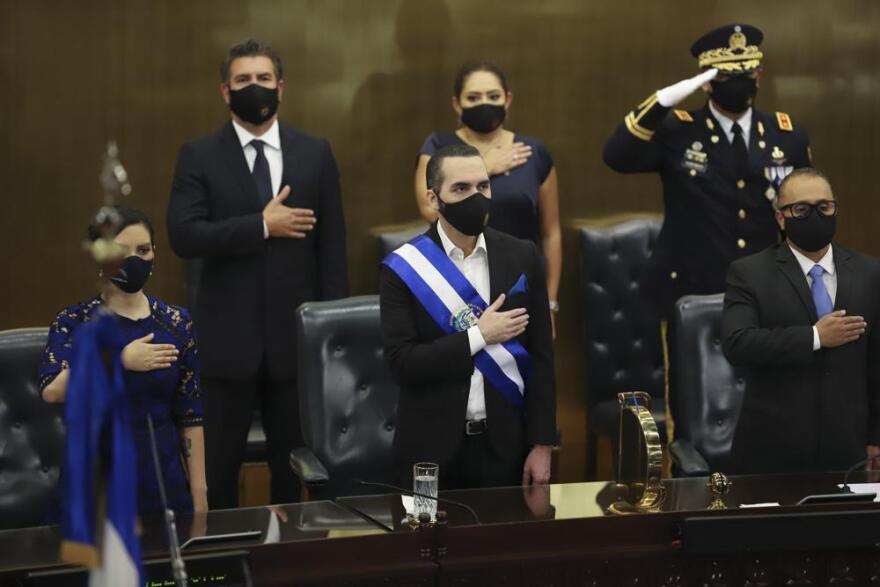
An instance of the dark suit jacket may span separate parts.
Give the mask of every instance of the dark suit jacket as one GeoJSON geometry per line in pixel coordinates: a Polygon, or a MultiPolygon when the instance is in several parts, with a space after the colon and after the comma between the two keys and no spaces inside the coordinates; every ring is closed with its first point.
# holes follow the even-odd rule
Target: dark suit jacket
{"type": "Polygon", "coordinates": [[[847,468],[866,456],[865,445],[880,443],[880,277],[880,261],[834,244],[833,249],[838,285],[834,307],[865,318],[868,330],[856,341],[836,348],[813,351],[813,327],[818,317],[805,276],[786,242],[731,264],[728,276],[723,319],[723,350],[732,364],[747,367],[745,395],[733,443],[733,461],[738,472],[766,473],[780,471],[837,470],[847,468]]]}
{"type": "Polygon", "coordinates": [[[174,251],[183,258],[203,258],[204,264],[197,304],[197,324],[203,375],[237,380],[255,374],[265,354],[272,378],[289,379],[296,375],[295,310],[304,301],[336,299],[348,295],[345,232],[337,167],[328,142],[292,129],[280,127],[283,168],[282,186],[289,185],[292,190],[284,205],[313,209],[318,223],[305,239],[274,238],[264,239],[261,202],[232,122],[213,134],[183,146],[179,154],[167,214],[169,240],[174,251]]]}
{"type": "MultiPolygon", "coordinates": [[[[380,277],[381,324],[384,340],[385,357],[401,387],[394,444],[395,457],[402,462],[429,461],[444,465],[454,457],[464,436],[464,425],[471,378],[474,366],[466,330],[449,336],[438,326],[400,278],[383,264],[380,277]]],[[[485,385],[485,397],[489,438],[496,453],[508,459],[522,458],[533,444],[555,444],[555,387],[551,328],[544,273],[541,260],[533,243],[515,238],[487,227],[484,232],[489,264],[491,301],[510,290],[523,273],[526,277],[529,291],[515,294],[506,300],[500,311],[526,307],[530,318],[529,325],[519,340],[533,358],[533,372],[526,385],[524,406],[520,408],[511,404],[487,381],[485,385]]],[[[425,233],[442,248],[435,224],[425,233]]]]}
{"type": "Polygon", "coordinates": [[[654,102],[642,115],[638,123],[655,131],[650,140],[634,135],[625,123],[620,123],[604,147],[603,157],[608,166],[621,173],[657,172],[662,182],[664,201],[664,223],[644,277],[664,316],[669,317],[675,301],[683,295],[721,293],[726,273],[730,261],[759,252],[778,241],[779,232],[774,220],[771,202],[774,186],[770,179],[778,167],[797,168],[810,165],[809,140],[803,127],[781,128],[776,116],[753,109],[749,140],[748,172],[742,178],[737,172],[733,148],[708,106],[689,112],[678,111],[684,120],[654,102]]]}

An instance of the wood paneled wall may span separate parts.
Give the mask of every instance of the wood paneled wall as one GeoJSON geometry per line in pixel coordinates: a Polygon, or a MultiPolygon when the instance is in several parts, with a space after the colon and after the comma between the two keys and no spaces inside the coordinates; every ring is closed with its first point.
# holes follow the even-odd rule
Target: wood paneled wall
{"type": "MultiPolygon", "coordinates": [[[[178,146],[219,126],[227,117],[219,93],[217,68],[228,46],[250,35],[272,43],[283,57],[287,90],[280,112],[283,122],[331,139],[342,172],[353,294],[376,291],[376,247],[369,228],[416,219],[412,190],[414,161],[421,142],[432,129],[453,129],[456,121],[450,106],[452,74],[463,59],[478,58],[494,61],[507,71],[515,98],[507,127],[544,139],[557,160],[563,219],[661,209],[659,181],[651,176],[618,176],[603,166],[600,155],[603,142],[628,109],[658,88],[696,72],[687,47],[704,30],[741,19],[765,30],[765,72],[757,104],[764,110],[785,110],[811,133],[816,164],[830,174],[841,203],[840,241],[867,252],[880,255],[880,234],[873,222],[880,214],[874,170],[880,157],[880,68],[880,3],[870,0],[695,1],[472,0],[114,0],[75,2],[1,0],[0,11],[0,165],[3,205],[0,215],[0,328],[46,324],[58,309],[93,292],[95,270],[78,245],[100,197],[97,181],[103,147],[109,138],[117,139],[134,188],[130,203],[147,211],[157,225],[160,249],[150,291],[172,302],[183,303],[183,269],[165,242],[164,212],[178,146]]],[[[563,480],[579,479],[583,462],[583,382],[577,290],[577,249],[566,248],[558,342],[559,420],[564,432],[563,480]]],[[[702,98],[696,95],[686,105],[695,108],[702,98]]]]}

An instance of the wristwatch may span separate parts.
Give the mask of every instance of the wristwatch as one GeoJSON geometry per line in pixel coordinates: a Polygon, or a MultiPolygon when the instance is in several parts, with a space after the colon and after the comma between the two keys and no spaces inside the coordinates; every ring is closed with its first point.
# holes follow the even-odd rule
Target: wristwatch
{"type": "Polygon", "coordinates": [[[551,312],[558,312],[560,308],[559,303],[556,301],[551,300],[550,302],[549,300],[549,308],[551,312]]]}

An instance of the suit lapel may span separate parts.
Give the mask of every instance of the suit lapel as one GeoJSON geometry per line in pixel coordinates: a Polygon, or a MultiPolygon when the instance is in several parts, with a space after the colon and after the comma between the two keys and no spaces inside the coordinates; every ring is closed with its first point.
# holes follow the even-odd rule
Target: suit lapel
{"type": "Polygon", "coordinates": [[[295,196],[296,192],[294,188],[294,178],[297,172],[296,166],[297,162],[295,155],[297,143],[297,139],[294,133],[279,125],[279,129],[281,140],[282,159],[283,163],[282,180],[279,189],[283,189],[284,185],[289,185],[293,193],[292,196],[295,196]]]}
{"type": "Polygon", "coordinates": [[[796,291],[804,307],[811,319],[811,325],[817,321],[817,313],[814,302],[805,277],[796,259],[787,244],[784,242],[777,245],[777,249],[776,258],[778,266],[796,291]]]}
{"type": "Polygon", "coordinates": [[[505,293],[504,287],[508,285],[507,274],[507,257],[497,238],[497,234],[491,229],[487,228],[484,232],[488,259],[490,282],[490,299],[485,301],[490,305],[495,301],[500,294],[505,293]]]}
{"type": "Polygon", "coordinates": [[[228,168],[236,180],[243,192],[244,192],[257,210],[263,207],[256,189],[256,185],[247,164],[242,147],[236,134],[231,122],[227,124],[221,137],[221,147],[228,165],[228,168]]]}
{"type": "Polygon", "coordinates": [[[851,252],[834,244],[833,249],[833,257],[837,279],[837,292],[835,297],[834,310],[846,309],[851,299],[851,293],[854,277],[852,269],[849,262],[851,258],[851,252]]]}

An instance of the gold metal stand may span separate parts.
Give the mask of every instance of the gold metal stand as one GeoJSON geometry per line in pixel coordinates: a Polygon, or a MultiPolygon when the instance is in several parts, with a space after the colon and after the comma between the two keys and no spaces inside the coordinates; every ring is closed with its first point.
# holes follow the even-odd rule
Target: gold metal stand
{"type": "Polygon", "coordinates": [[[617,482],[614,487],[615,500],[607,509],[607,514],[622,515],[659,512],[665,498],[665,489],[662,483],[662,450],[658,430],[650,410],[651,396],[644,392],[625,392],[617,394],[620,407],[620,418],[617,469],[617,482]]]}

